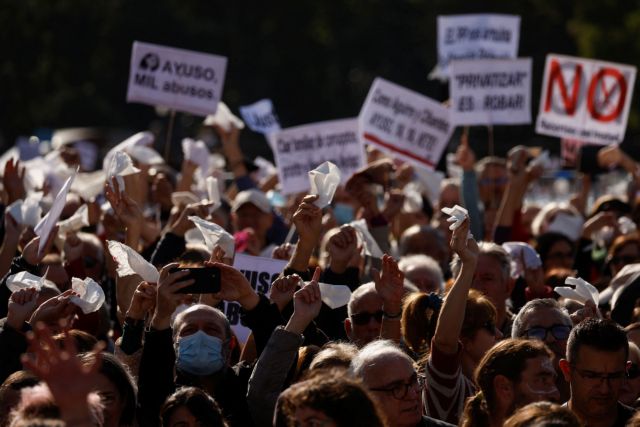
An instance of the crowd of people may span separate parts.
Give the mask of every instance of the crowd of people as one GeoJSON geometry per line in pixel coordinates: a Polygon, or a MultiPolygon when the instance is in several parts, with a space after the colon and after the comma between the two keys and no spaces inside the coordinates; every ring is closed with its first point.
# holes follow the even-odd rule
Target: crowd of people
{"type": "Polygon", "coordinates": [[[150,133],[136,134],[106,154],[102,170],[91,171],[81,168],[83,152],[71,141],[43,154],[38,164],[10,155],[3,166],[0,265],[0,427],[56,426],[278,426],[581,426],[640,425],[635,409],[640,397],[640,250],[638,190],[640,165],[614,145],[598,151],[598,164],[605,169],[621,168],[629,175],[627,196],[593,194],[590,175],[581,176],[577,191],[564,201],[539,206],[524,202],[532,185],[542,176],[543,167],[524,146],[513,147],[506,158],[492,156],[477,160],[464,134],[454,155],[461,174],[443,179],[437,197],[429,196],[412,166],[368,146],[367,165],[338,188],[329,207],[319,208],[317,194],[280,195],[275,169],[258,169],[240,149],[238,127],[213,125],[221,144],[212,162],[183,161],[179,172],[153,153],[150,133]],[[264,293],[233,265],[235,254],[283,259],[287,265],[264,293]],[[219,272],[220,290],[193,294],[183,291],[194,284],[193,270],[206,267],[219,272]],[[240,304],[242,324],[252,332],[245,342],[237,336],[225,312],[228,303],[240,304]],[[348,304],[336,307],[324,298],[332,287],[349,288],[348,304]],[[57,224],[50,232],[40,224],[50,216],[57,224]],[[212,201],[211,181],[221,197],[212,201]],[[74,175],[68,194],[64,181],[74,175]],[[217,232],[207,236],[201,224],[217,232]]]}

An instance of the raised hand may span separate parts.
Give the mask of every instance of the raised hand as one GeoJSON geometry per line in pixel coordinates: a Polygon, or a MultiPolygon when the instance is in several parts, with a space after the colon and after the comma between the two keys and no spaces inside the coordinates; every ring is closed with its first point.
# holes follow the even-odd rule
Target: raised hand
{"type": "Polygon", "coordinates": [[[16,159],[10,158],[5,165],[4,175],[2,176],[3,185],[8,197],[6,205],[8,205],[19,199],[24,199],[26,195],[24,184],[25,168],[20,165],[20,161],[16,159]]]}
{"type": "Polygon", "coordinates": [[[306,328],[318,315],[322,305],[321,294],[318,282],[322,271],[317,267],[311,281],[306,283],[303,287],[294,294],[294,312],[289,321],[285,329],[291,332],[302,334],[306,328]]]}
{"type": "Polygon", "coordinates": [[[19,290],[11,294],[9,301],[7,318],[6,323],[15,330],[20,331],[24,323],[31,318],[32,315],[37,306],[38,291],[34,288],[28,288],[19,290]]]}
{"type": "Polygon", "coordinates": [[[211,203],[206,203],[200,202],[190,204],[179,214],[177,218],[169,227],[168,231],[177,235],[182,236],[190,229],[194,227],[194,223],[187,218],[190,216],[196,216],[205,219],[209,216],[210,209],[212,205],[211,203]]]}
{"type": "Polygon", "coordinates": [[[475,154],[468,144],[468,135],[465,133],[463,133],[460,144],[456,151],[456,161],[464,171],[470,171],[474,169],[476,159],[475,154]]]}
{"type": "Polygon", "coordinates": [[[137,287],[132,298],[131,303],[125,316],[135,320],[144,320],[147,313],[155,309],[157,294],[157,285],[143,281],[137,287]]]}
{"type": "Polygon", "coordinates": [[[259,297],[253,289],[243,273],[231,266],[218,262],[204,262],[207,267],[216,267],[220,269],[221,277],[221,291],[212,295],[218,299],[228,301],[237,301],[245,310],[249,311],[256,307],[259,301],[259,297]]]}
{"type": "Polygon", "coordinates": [[[75,315],[80,309],[70,301],[72,296],[78,296],[71,290],[67,290],[61,294],[51,298],[37,307],[31,316],[29,323],[33,325],[41,322],[55,329],[61,320],[69,321],[71,317],[75,315]]]}
{"type": "Polygon", "coordinates": [[[157,286],[156,303],[153,318],[151,323],[152,327],[158,330],[163,330],[169,328],[171,316],[182,300],[186,296],[178,291],[194,283],[193,279],[185,279],[190,273],[186,270],[170,272],[180,265],[177,263],[170,263],[161,269],[159,282],[157,286]]]}
{"type": "Polygon", "coordinates": [[[60,411],[61,418],[69,425],[94,425],[95,421],[89,408],[87,401],[88,396],[95,388],[100,379],[98,372],[101,362],[100,351],[104,345],[97,346],[94,350],[95,357],[93,363],[89,365],[83,364],[77,356],[77,350],[74,339],[65,333],[62,350],[59,344],[55,342],[49,328],[42,324],[37,324],[33,331],[28,334],[31,350],[30,354],[24,354],[21,359],[23,366],[45,381],[60,411]]]}
{"type": "Polygon", "coordinates": [[[299,236],[300,242],[297,244],[310,245],[315,247],[319,239],[322,225],[322,210],[313,204],[317,200],[318,196],[316,195],[306,195],[303,199],[293,216],[293,222],[296,226],[296,230],[299,236]]]}
{"type": "Polygon", "coordinates": [[[394,316],[402,312],[402,300],[404,293],[404,275],[400,270],[395,260],[389,254],[384,254],[382,260],[382,272],[374,269],[372,271],[373,278],[377,292],[383,300],[383,311],[388,314],[394,316]]]}
{"type": "Polygon", "coordinates": [[[111,177],[111,186],[105,183],[105,196],[111,205],[116,215],[127,228],[134,227],[141,229],[144,217],[141,210],[137,203],[123,191],[121,191],[116,177],[111,177]]]}
{"type": "Polygon", "coordinates": [[[479,249],[476,241],[472,238],[468,238],[469,232],[469,224],[470,222],[468,217],[466,217],[460,226],[453,231],[450,243],[451,249],[459,256],[463,263],[470,262],[476,262],[479,254],[479,249]]]}
{"type": "Polygon", "coordinates": [[[290,259],[293,252],[294,246],[289,243],[284,243],[274,248],[271,255],[272,258],[282,260],[288,261],[290,259]]]}
{"type": "Polygon", "coordinates": [[[33,238],[32,238],[27,245],[23,248],[22,256],[27,263],[34,266],[38,265],[42,260],[46,254],[48,254],[58,233],[58,228],[56,225],[52,230],[48,237],[47,241],[41,253],[38,251],[40,239],[39,235],[33,238]]]}
{"type": "Polygon", "coordinates": [[[330,267],[333,272],[340,273],[344,272],[353,258],[358,252],[358,241],[356,232],[353,226],[345,225],[341,227],[339,232],[330,237],[327,246],[327,250],[330,257],[330,267]]]}
{"type": "Polygon", "coordinates": [[[281,313],[288,303],[292,300],[298,286],[302,280],[299,276],[294,274],[292,275],[280,277],[273,282],[271,289],[269,298],[271,302],[276,304],[281,313]]]}

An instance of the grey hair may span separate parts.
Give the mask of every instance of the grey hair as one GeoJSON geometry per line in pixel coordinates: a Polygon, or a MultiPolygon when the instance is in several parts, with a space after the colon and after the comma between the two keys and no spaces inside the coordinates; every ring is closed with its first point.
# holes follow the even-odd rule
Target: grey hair
{"type": "Polygon", "coordinates": [[[549,298],[545,298],[543,299],[535,299],[528,302],[522,307],[513,322],[511,337],[514,338],[522,338],[525,334],[525,326],[529,315],[538,309],[546,308],[555,309],[562,315],[564,323],[569,326],[572,326],[572,321],[566,309],[559,304],[555,299],[549,298]]]}
{"type": "Polygon", "coordinates": [[[442,270],[438,262],[431,257],[423,254],[415,254],[413,255],[408,255],[404,256],[399,260],[398,265],[399,269],[405,274],[410,266],[417,265],[427,269],[437,281],[441,293],[444,289],[444,280],[442,270]]]}
{"type": "MultiPolygon", "coordinates": [[[[488,255],[494,257],[499,262],[503,279],[506,283],[511,276],[511,259],[509,255],[503,247],[493,242],[482,241],[478,243],[479,249],[479,255],[488,255]]],[[[462,264],[460,259],[456,253],[451,263],[451,270],[454,278],[457,277],[461,269],[462,264]]]]}
{"type": "Polygon", "coordinates": [[[350,367],[350,372],[355,376],[364,380],[366,370],[370,367],[375,366],[377,361],[386,357],[393,356],[403,358],[407,360],[413,365],[413,360],[404,352],[391,340],[375,340],[364,346],[356,356],[352,359],[350,367]]]}
{"type": "Polygon", "coordinates": [[[172,329],[174,343],[178,333],[179,327],[182,322],[185,315],[192,312],[196,310],[205,310],[210,312],[216,316],[224,320],[225,333],[227,340],[231,339],[232,335],[231,327],[229,321],[226,316],[222,311],[218,309],[205,304],[194,304],[181,312],[176,316],[172,324],[173,331],[172,329]]]}
{"type": "Polygon", "coordinates": [[[351,295],[347,306],[349,318],[353,313],[354,307],[358,300],[364,296],[370,293],[377,293],[374,282],[370,282],[363,284],[353,291],[351,295]]]}

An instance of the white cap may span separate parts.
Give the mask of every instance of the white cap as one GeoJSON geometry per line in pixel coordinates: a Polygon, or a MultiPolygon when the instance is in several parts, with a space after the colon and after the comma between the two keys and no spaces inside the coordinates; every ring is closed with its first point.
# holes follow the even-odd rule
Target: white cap
{"type": "Polygon", "coordinates": [[[259,209],[265,213],[271,213],[271,208],[270,203],[266,195],[261,191],[254,189],[250,189],[238,193],[234,200],[232,208],[232,212],[236,212],[237,210],[245,204],[250,203],[254,205],[259,209]]]}

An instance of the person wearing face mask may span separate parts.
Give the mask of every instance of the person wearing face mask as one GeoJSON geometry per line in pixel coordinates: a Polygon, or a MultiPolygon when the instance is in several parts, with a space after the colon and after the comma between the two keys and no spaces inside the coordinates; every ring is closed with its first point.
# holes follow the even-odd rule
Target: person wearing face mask
{"type": "MultiPolygon", "coordinates": [[[[172,271],[178,264],[169,264],[161,270],[156,303],[149,330],[145,334],[145,340],[141,358],[138,383],[140,408],[138,421],[141,427],[159,425],[158,413],[165,399],[173,393],[178,386],[196,386],[212,396],[219,405],[230,426],[253,426],[245,398],[250,369],[244,365],[230,366],[229,360],[235,341],[232,335],[229,321],[220,310],[204,304],[196,304],[179,313],[172,323],[171,317],[185,295],[178,291],[194,282],[186,279],[188,272],[182,270],[172,271]]],[[[252,310],[259,304],[259,297],[239,271],[220,263],[206,264],[221,269],[221,291],[213,296],[222,300],[239,302],[244,310],[252,310]]]]}

